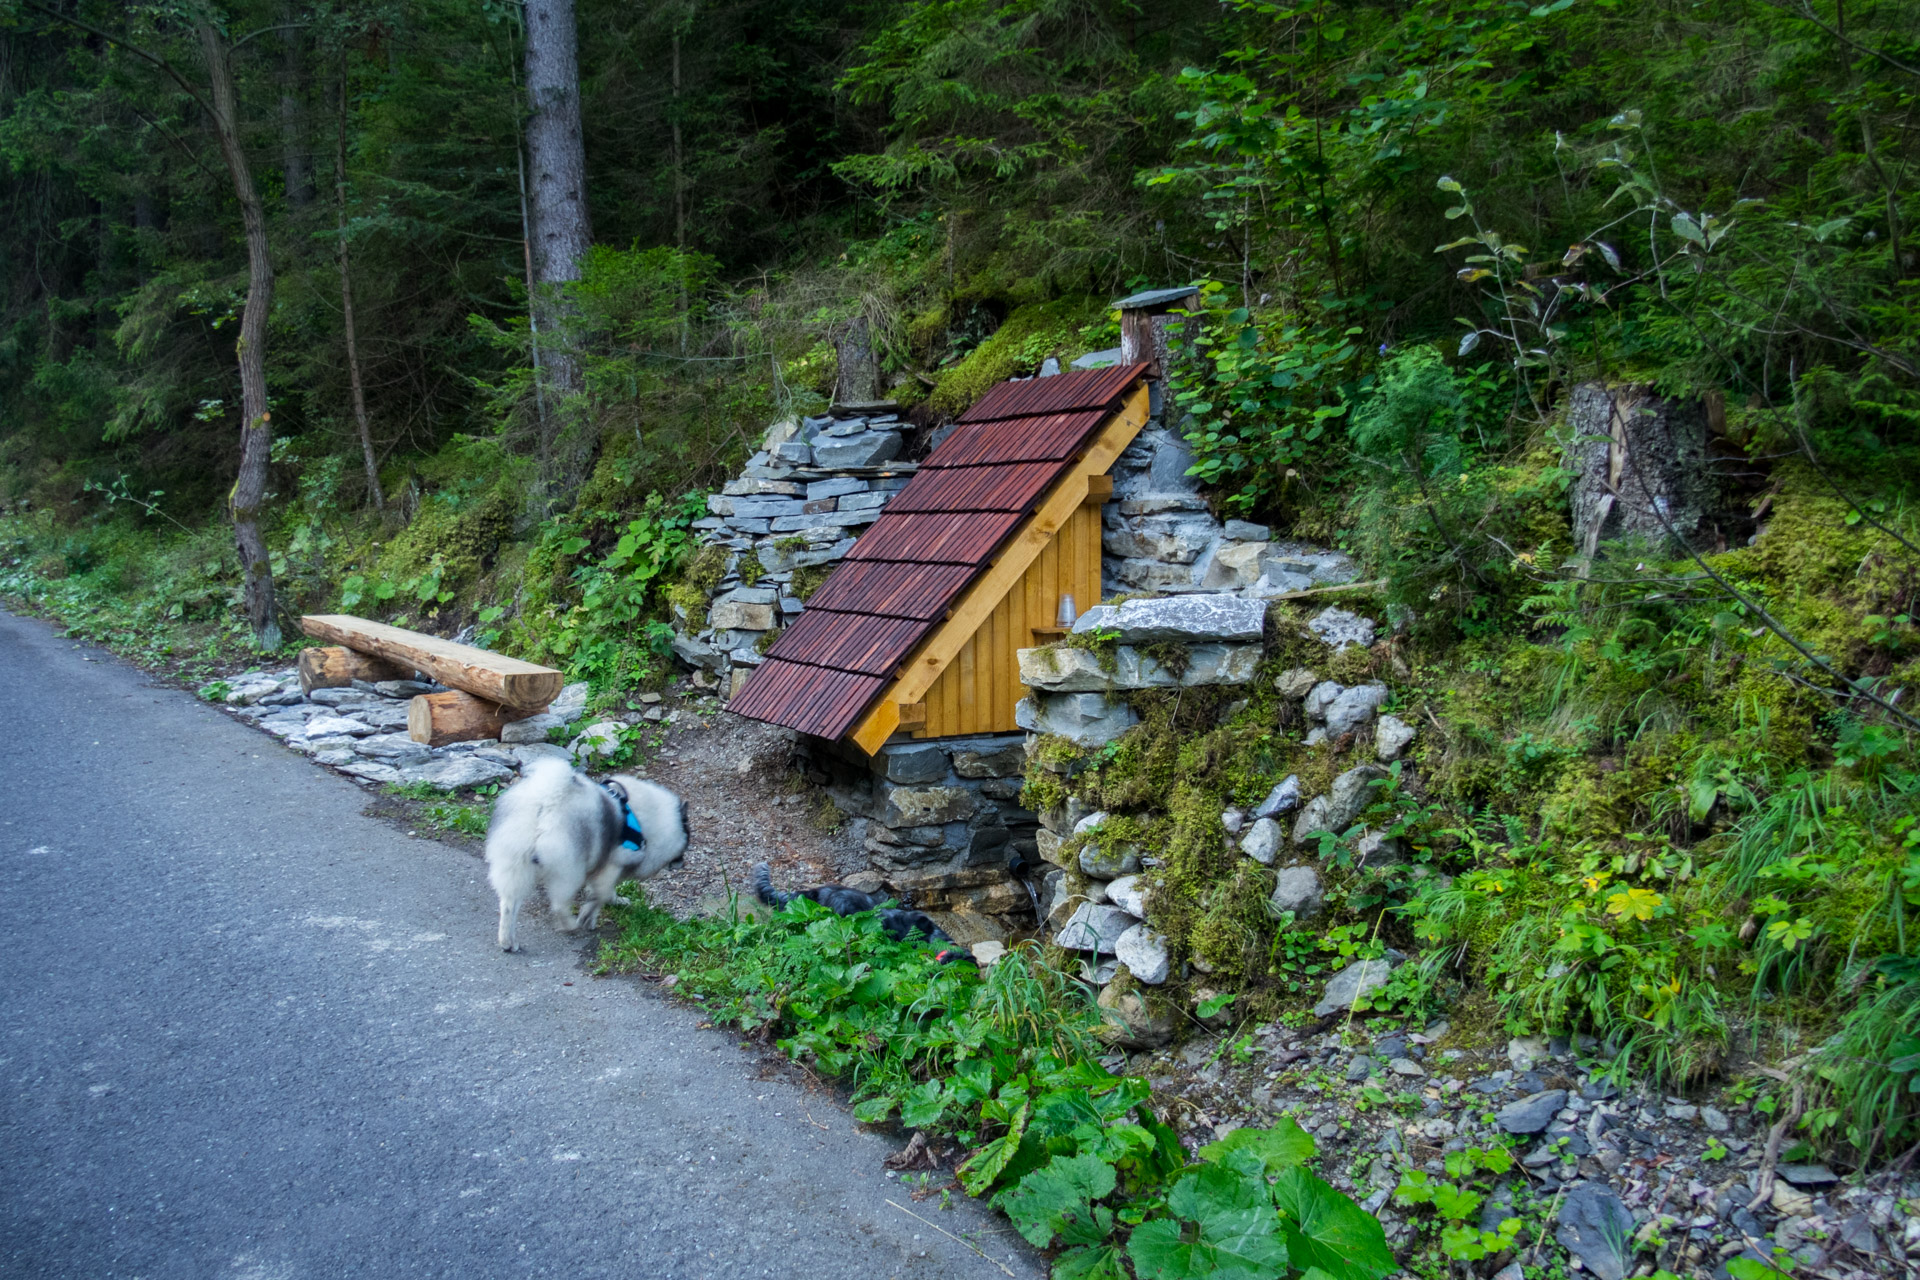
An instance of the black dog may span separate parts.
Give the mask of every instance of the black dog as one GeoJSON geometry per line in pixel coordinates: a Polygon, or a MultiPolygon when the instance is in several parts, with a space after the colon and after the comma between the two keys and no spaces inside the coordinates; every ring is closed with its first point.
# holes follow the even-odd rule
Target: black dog
{"type": "MultiPolygon", "coordinates": [[[[774,889],[766,862],[753,867],[754,886],[757,899],[778,910],[797,898],[808,898],[839,916],[849,916],[868,911],[875,911],[885,932],[899,941],[909,941],[917,935],[927,942],[952,944],[953,940],[925,912],[881,906],[889,899],[834,884],[822,885],[787,893],[774,889]]],[[[956,948],[939,952],[938,959],[943,963],[956,959],[970,958],[963,948],[956,948]]]]}

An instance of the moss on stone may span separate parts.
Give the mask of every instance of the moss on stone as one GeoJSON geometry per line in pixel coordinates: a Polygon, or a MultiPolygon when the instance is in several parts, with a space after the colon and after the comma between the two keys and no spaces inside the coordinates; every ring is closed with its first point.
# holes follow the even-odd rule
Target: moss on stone
{"type": "Polygon", "coordinates": [[[827,565],[796,567],[788,586],[788,593],[805,603],[826,581],[833,569],[827,565]]]}
{"type": "Polygon", "coordinates": [[[928,402],[935,408],[950,414],[961,414],[994,385],[1016,374],[1034,372],[1048,356],[1060,358],[1063,364],[1078,354],[1079,330],[1104,309],[1104,304],[1088,297],[1070,297],[1021,307],[1010,314],[997,330],[940,379],[928,402]]]}

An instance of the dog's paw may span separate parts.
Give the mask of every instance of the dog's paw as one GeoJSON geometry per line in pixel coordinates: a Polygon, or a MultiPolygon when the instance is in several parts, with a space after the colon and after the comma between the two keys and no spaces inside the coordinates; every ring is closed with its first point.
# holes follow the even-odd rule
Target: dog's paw
{"type": "Polygon", "coordinates": [[[632,905],[632,900],[617,894],[606,900],[608,905],[623,907],[628,907],[632,905]]]}

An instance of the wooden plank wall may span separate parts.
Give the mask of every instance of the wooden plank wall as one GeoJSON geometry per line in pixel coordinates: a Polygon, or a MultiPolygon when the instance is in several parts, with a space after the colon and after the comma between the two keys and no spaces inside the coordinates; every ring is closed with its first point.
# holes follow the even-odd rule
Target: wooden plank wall
{"type": "Polygon", "coordinates": [[[1100,602],[1102,509],[1097,501],[1077,508],[1019,581],[930,688],[926,696],[927,724],[915,737],[1015,732],[1014,707],[1026,691],[1019,681],[1016,650],[1036,646],[1030,628],[1055,626],[1059,595],[1072,593],[1080,613],[1100,602]]]}

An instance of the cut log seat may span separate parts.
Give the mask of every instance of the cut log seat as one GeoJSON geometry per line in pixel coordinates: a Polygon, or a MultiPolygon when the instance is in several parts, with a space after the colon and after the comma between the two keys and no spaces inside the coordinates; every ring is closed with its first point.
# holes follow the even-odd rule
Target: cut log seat
{"type": "Polygon", "coordinates": [[[535,713],[526,708],[512,708],[456,690],[442,693],[418,695],[410,700],[408,719],[409,736],[413,741],[436,747],[457,742],[499,738],[503,726],[535,713]]]}
{"type": "Polygon", "coordinates": [[[448,687],[519,712],[507,719],[519,718],[544,708],[561,690],[565,677],[560,671],[431,636],[347,615],[311,615],[301,618],[302,628],[310,636],[381,658],[408,669],[423,672],[448,687]]]}
{"type": "Polygon", "coordinates": [[[298,657],[298,670],[302,694],[311,694],[315,689],[345,687],[357,680],[372,682],[411,679],[414,673],[411,667],[404,668],[383,658],[361,653],[343,646],[329,646],[303,649],[298,657]]]}

